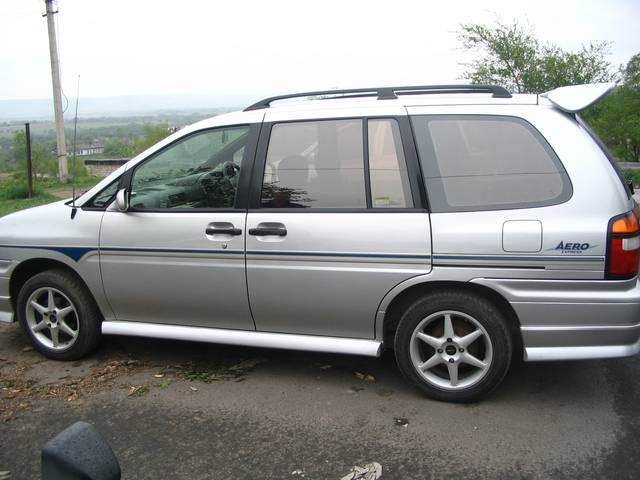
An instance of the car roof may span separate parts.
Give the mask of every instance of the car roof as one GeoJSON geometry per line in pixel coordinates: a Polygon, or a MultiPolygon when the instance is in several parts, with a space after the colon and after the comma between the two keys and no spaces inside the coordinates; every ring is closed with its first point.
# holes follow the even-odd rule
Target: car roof
{"type": "Polygon", "coordinates": [[[538,95],[532,94],[517,94],[507,98],[496,98],[486,93],[469,93],[463,94],[441,93],[436,94],[422,94],[402,95],[395,99],[388,99],[380,100],[374,97],[350,98],[301,99],[295,99],[278,101],[262,110],[288,109],[303,109],[314,110],[320,108],[335,108],[336,106],[345,107],[349,106],[360,107],[366,106],[375,107],[383,105],[416,106],[435,105],[498,105],[502,104],[511,105],[535,105],[538,101],[538,95]]]}
{"type": "Polygon", "coordinates": [[[300,118],[307,114],[311,119],[315,116],[324,116],[324,112],[340,110],[344,112],[352,111],[355,116],[359,116],[363,112],[367,111],[374,116],[377,111],[387,113],[393,110],[404,111],[405,107],[426,106],[440,106],[453,105],[457,106],[472,105],[536,105],[540,103],[551,104],[545,99],[540,98],[535,94],[515,94],[508,98],[494,98],[490,93],[469,93],[463,94],[443,93],[441,94],[424,94],[400,95],[397,99],[379,100],[374,97],[348,98],[299,98],[274,101],[270,106],[256,109],[231,112],[202,120],[185,128],[195,130],[223,125],[228,125],[261,122],[267,112],[271,116],[285,117],[290,114],[294,118],[300,118]]]}
{"type": "Polygon", "coordinates": [[[302,118],[306,112],[310,117],[331,110],[352,111],[356,116],[365,111],[369,114],[379,110],[388,113],[395,110],[399,111],[409,107],[427,106],[504,105],[541,105],[553,107],[572,113],[583,109],[596,102],[613,89],[614,83],[602,83],[562,87],[540,95],[534,94],[510,94],[505,88],[495,85],[435,85],[365,88],[295,93],[265,98],[245,108],[242,112],[238,112],[212,120],[211,126],[216,125],[221,121],[231,121],[250,122],[251,112],[262,112],[284,119],[288,111],[294,118],[302,118]],[[237,117],[243,113],[247,115],[237,117]]]}

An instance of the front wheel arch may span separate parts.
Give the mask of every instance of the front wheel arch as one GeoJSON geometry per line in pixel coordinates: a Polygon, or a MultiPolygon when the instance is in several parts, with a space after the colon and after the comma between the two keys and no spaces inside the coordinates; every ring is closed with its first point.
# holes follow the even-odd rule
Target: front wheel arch
{"type": "Polygon", "coordinates": [[[62,270],[66,271],[75,277],[87,290],[91,295],[95,304],[97,305],[96,301],[91,290],[79,274],[75,270],[65,263],[56,260],[45,258],[32,258],[19,263],[13,270],[10,278],[9,287],[11,302],[15,313],[16,309],[16,304],[19,293],[23,286],[29,279],[38,274],[48,270],[62,270]]]}

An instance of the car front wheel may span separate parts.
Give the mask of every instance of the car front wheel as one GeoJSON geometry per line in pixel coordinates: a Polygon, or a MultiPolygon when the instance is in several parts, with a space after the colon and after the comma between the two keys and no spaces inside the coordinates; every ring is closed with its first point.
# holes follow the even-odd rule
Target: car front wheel
{"type": "Polygon", "coordinates": [[[51,270],[37,274],[26,282],[20,291],[17,301],[17,313],[20,324],[32,343],[35,349],[47,357],[58,360],[75,360],[85,355],[99,343],[101,332],[101,318],[91,294],[78,278],[65,270],[51,270]]]}

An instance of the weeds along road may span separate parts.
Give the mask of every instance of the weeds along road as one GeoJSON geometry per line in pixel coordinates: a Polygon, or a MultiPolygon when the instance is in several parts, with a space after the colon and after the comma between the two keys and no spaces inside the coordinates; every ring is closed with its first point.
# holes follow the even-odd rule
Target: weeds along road
{"type": "Polygon", "coordinates": [[[640,446],[640,359],[515,365],[504,384],[489,398],[478,404],[456,405],[428,401],[402,379],[389,352],[378,359],[127,338],[106,337],[98,353],[82,361],[67,364],[46,360],[28,347],[17,325],[0,325],[0,471],[11,470],[13,479],[38,479],[40,448],[57,433],[78,419],[93,423],[111,444],[121,464],[124,478],[256,479],[340,479],[353,466],[377,461],[383,468],[382,479],[475,478],[637,478],[640,446]]]}

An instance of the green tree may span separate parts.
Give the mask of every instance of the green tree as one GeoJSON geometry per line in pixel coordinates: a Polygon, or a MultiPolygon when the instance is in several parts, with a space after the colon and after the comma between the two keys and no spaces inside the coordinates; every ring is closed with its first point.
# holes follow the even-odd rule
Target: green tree
{"type": "Polygon", "coordinates": [[[476,24],[463,24],[458,34],[458,38],[466,50],[477,53],[478,57],[470,63],[464,77],[470,79],[472,83],[491,84],[499,84],[516,93],[541,93],[561,86],[610,81],[615,77],[611,72],[611,64],[604,58],[609,52],[610,43],[604,42],[597,42],[584,45],[579,52],[566,51],[553,44],[542,44],[532,33],[530,29],[523,27],[516,22],[509,25],[498,22],[495,26],[476,24]]]}
{"type": "Polygon", "coordinates": [[[626,66],[621,69],[622,83],[610,94],[601,101],[584,112],[581,115],[594,129],[610,149],[617,159],[627,161],[640,161],[640,52],[632,57],[626,66]]]}
{"type": "Polygon", "coordinates": [[[105,141],[104,148],[104,155],[109,158],[131,158],[134,154],[134,148],[132,144],[122,139],[113,138],[105,141]]]}
{"type": "Polygon", "coordinates": [[[156,124],[150,123],[146,123],[143,127],[143,136],[135,140],[133,146],[133,154],[136,155],[157,143],[168,136],[171,132],[167,123],[156,124]]]}
{"type": "Polygon", "coordinates": [[[622,75],[624,83],[628,86],[636,89],[640,88],[640,52],[631,58],[627,65],[622,71],[622,75]]]}
{"type": "Polygon", "coordinates": [[[70,177],[67,179],[67,183],[73,182],[73,178],[82,177],[87,175],[87,170],[84,163],[84,160],[80,157],[73,158],[71,155],[68,159],[68,163],[69,173],[70,177]]]}
{"type": "MultiPolygon", "coordinates": [[[[58,171],[56,159],[51,150],[38,143],[34,143],[32,138],[31,150],[32,154],[32,173],[34,179],[45,175],[55,177],[58,171]]],[[[16,167],[15,172],[19,178],[26,180],[27,174],[26,136],[24,131],[19,130],[14,133],[13,144],[13,154],[16,167]]]]}

